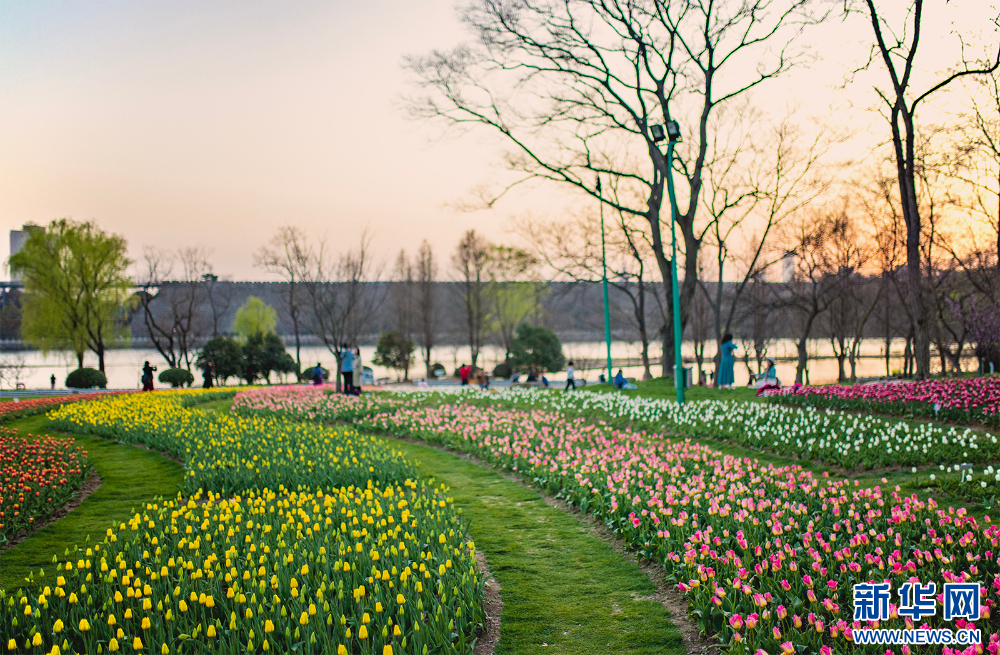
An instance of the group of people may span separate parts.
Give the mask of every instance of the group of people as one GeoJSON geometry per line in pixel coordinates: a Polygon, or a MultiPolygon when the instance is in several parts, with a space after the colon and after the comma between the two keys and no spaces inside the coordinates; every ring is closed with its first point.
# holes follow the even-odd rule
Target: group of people
{"type": "MultiPolygon", "coordinates": [[[[733,335],[727,333],[723,337],[720,347],[720,362],[717,385],[721,389],[732,389],[735,382],[735,352],[738,348],[733,341],[733,335]]],[[[758,396],[770,389],[781,388],[781,383],[777,376],[774,359],[768,356],[766,368],[761,374],[751,375],[750,387],[758,389],[758,396]]]]}
{"type": "Polygon", "coordinates": [[[485,390],[489,389],[489,377],[487,373],[484,369],[478,367],[474,367],[463,363],[461,367],[457,370],[458,376],[460,380],[460,385],[469,385],[473,377],[481,390],[485,390]]]}
{"type": "MultiPolygon", "coordinates": [[[[340,375],[342,379],[342,393],[348,395],[360,395],[361,391],[360,386],[356,386],[354,374],[355,370],[362,371],[360,348],[356,347],[352,349],[346,341],[341,346],[340,361],[340,375]]],[[[319,361],[311,372],[311,379],[314,385],[322,385],[327,378],[327,374],[319,361]]]]}
{"type": "MultiPolygon", "coordinates": [[[[148,360],[144,362],[141,375],[142,391],[154,391],[154,380],[153,373],[158,370],[156,366],[152,366],[148,360]]],[[[203,384],[204,389],[214,388],[214,374],[212,362],[208,360],[202,368],[203,384]]],[[[55,376],[53,375],[51,380],[53,390],[55,387],[55,376]]]]}

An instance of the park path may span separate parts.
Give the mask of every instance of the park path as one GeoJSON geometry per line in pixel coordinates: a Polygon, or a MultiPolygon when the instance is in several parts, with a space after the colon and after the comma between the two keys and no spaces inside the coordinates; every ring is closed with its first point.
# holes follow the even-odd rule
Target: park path
{"type": "Polygon", "coordinates": [[[453,453],[415,443],[393,440],[394,445],[418,465],[422,474],[448,486],[456,507],[460,507],[478,549],[485,554],[490,570],[500,584],[503,606],[497,655],[553,653],[579,655],[614,653],[620,655],[670,654],[687,652],[683,638],[671,622],[670,614],[659,598],[658,589],[635,563],[624,558],[577,517],[548,504],[542,495],[487,468],[453,453]]]}

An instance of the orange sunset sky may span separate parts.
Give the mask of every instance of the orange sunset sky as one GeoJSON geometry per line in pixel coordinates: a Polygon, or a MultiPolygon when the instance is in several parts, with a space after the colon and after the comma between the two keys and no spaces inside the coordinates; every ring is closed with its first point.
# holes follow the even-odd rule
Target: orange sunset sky
{"type": "MultiPolygon", "coordinates": [[[[462,213],[449,207],[477,186],[509,179],[499,163],[504,144],[487,132],[442,135],[440,127],[407,119],[400,98],[413,90],[401,65],[403,56],[456,45],[471,38],[460,24],[452,0],[334,2],[155,2],[121,1],[27,2],[0,0],[0,228],[5,232],[29,221],[42,223],[61,216],[92,220],[127,237],[134,258],[146,244],[167,248],[201,245],[210,249],[216,273],[236,279],[269,279],[253,266],[252,255],[282,224],[291,223],[332,244],[353,245],[366,225],[374,235],[376,248],[387,260],[427,238],[442,256],[449,256],[461,233],[472,227],[497,240],[509,240],[509,218],[527,212],[557,220],[564,209],[595,209],[578,197],[548,186],[519,192],[490,210],[462,213]]],[[[839,16],[810,35],[816,61],[761,90],[755,102],[769,113],[797,105],[803,115],[848,122],[860,132],[851,146],[859,159],[885,134],[885,124],[871,111],[871,77],[843,87],[846,72],[866,58],[870,26],[839,16]]],[[[980,30],[993,2],[932,2],[934,33],[928,35],[924,57],[930,72],[949,56],[948,30],[980,30]]],[[[827,3],[835,12],[843,3],[827,3]]]]}

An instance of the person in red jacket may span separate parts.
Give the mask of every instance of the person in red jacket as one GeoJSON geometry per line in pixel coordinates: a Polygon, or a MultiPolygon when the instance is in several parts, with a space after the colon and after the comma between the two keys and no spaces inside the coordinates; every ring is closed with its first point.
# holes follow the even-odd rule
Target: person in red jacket
{"type": "Polygon", "coordinates": [[[458,369],[458,373],[460,378],[460,384],[464,386],[469,384],[471,373],[471,367],[465,364],[464,364],[458,369]]]}

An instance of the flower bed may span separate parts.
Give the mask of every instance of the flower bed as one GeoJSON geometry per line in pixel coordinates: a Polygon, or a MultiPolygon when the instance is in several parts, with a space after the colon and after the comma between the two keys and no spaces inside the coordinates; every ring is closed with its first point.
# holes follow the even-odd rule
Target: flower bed
{"type": "Polygon", "coordinates": [[[1000,428],[1000,375],[986,377],[932,380],[911,382],[846,386],[842,385],[789,387],[770,394],[770,401],[790,405],[824,407],[865,411],[910,417],[924,417],[964,424],[982,424],[1000,428]]]}
{"type": "Polygon", "coordinates": [[[239,414],[268,416],[279,415],[296,420],[303,420],[320,422],[353,421],[404,404],[403,400],[387,394],[357,396],[334,393],[328,387],[295,385],[261,388],[240,392],[234,397],[233,410],[239,414]]]}
{"type": "MultiPolygon", "coordinates": [[[[546,408],[527,409],[459,403],[436,406],[406,405],[361,421],[357,427],[443,444],[520,475],[600,518],[640,554],[661,564],[688,599],[692,617],[703,631],[717,636],[733,653],[885,653],[885,646],[862,646],[854,640],[854,631],[875,627],[875,623],[854,621],[851,590],[854,583],[888,580],[895,590],[914,577],[923,582],[982,582],[982,618],[977,624],[944,623],[941,610],[925,623],[931,627],[979,627],[992,653],[1000,646],[994,614],[1000,598],[1000,567],[996,559],[1000,530],[986,519],[981,523],[961,509],[940,510],[935,503],[877,488],[862,489],[847,481],[817,476],[797,466],[779,467],[728,456],[688,440],[672,440],[655,433],[618,428],[546,408]]],[[[882,628],[912,627],[894,605],[882,628]]],[[[618,402],[581,399],[573,402],[618,402]]]]}
{"type": "Polygon", "coordinates": [[[99,392],[95,393],[78,394],[61,396],[32,398],[25,400],[12,400],[0,402],[0,423],[32,415],[43,413],[65,404],[93,400],[97,398],[129,392],[99,392]]]}
{"type": "Polygon", "coordinates": [[[126,524],[108,530],[104,542],[74,553],[66,562],[58,564],[52,580],[41,589],[6,597],[0,591],[0,619],[5,627],[2,646],[13,652],[62,653],[138,652],[157,653],[217,652],[224,653],[395,653],[468,652],[475,629],[483,621],[479,600],[483,586],[473,564],[475,545],[464,537],[450,502],[441,491],[410,485],[351,487],[321,491],[255,492],[227,499],[210,495],[149,505],[126,524]]]}
{"type": "Polygon", "coordinates": [[[67,405],[51,412],[49,418],[56,429],[80,433],[88,433],[129,443],[139,444],[181,460],[187,468],[186,486],[190,494],[200,489],[221,493],[286,486],[293,487],[305,478],[317,486],[365,485],[370,480],[380,485],[417,477],[415,468],[398,453],[387,449],[374,438],[346,428],[330,428],[269,418],[230,416],[187,409],[182,406],[186,397],[199,392],[163,392],[155,394],[132,394],[103,399],[96,402],[67,405]]]}
{"type": "Polygon", "coordinates": [[[87,452],[74,445],[73,438],[19,437],[17,431],[0,427],[0,543],[10,540],[63,507],[82,485],[89,468],[86,459],[87,452]]]}
{"type": "Polygon", "coordinates": [[[367,419],[380,413],[394,414],[408,408],[435,407],[457,402],[487,408],[540,409],[592,421],[601,417],[620,427],[625,426],[670,434],[724,440],[753,449],[765,449],[776,454],[814,460],[854,470],[899,466],[910,467],[943,462],[984,463],[1000,459],[1000,443],[994,434],[924,423],[914,425],[903,421],[805,407],[791,408],[778,405],[732,401],[698,401],[679,406],[674,402],[592,392],[551,393],[528,390],[507,390],[497,394],[420,392],[357,399],[304,392],[302,387],[284,387],[238,393],[233,410],[243,415],[276,416],[319,421],[350,420],[362,427],[367,419]]]}
{"type": "Polygon", "coordinates": [[[188,487],[201,486],[186,499],[148,504],[128,522],[108,531],[104,542],[71,552],[38,587],[0,594],[0,625],[4,626],[2,647],[15,652],[61,653],[140,652],[246,652],[367,654],[468,652],[485,619],[482,607],[483,582],[475,567],[475,545],[467,537],[446,490],[413,483],[415,467],[379,440],[349,431],[268,419],[232,417],[183,408],[192,392],[129,395],[60,408],[50,415],[56,425],[145,445],[178,456],[189,469],[188,487]]]}

